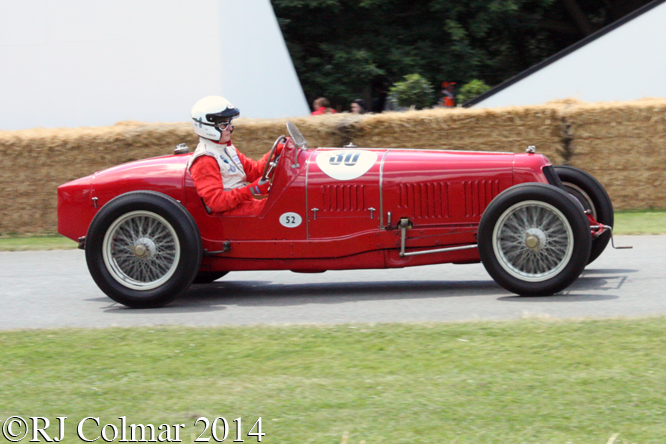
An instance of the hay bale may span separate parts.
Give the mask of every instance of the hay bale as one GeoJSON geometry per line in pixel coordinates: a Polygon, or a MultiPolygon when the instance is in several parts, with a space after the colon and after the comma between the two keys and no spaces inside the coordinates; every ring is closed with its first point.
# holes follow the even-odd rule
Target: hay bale
{"type": "Polygon", "coordinates": [[[535,145],[538,151],[547,155],[554,163],[559,161],[558,150],[561,144],[561,125],[559,111],[562,105],[546,105],[530,107],[517,107],[493,109],[438,109],[400,113],[386,113],[370,116],[359,122],[354,142],[359,146],[374,147],[488,151],[524,152],[528,145],[535,145]]]}
{"type": "MultiPolygon", "coordinates": [[[[339,147],[351,141],[360,147],[377,148],[408,148],[523,152],[528,145],[534,145],[555,164],[569,163],[589,171],[606,187],[617,209],[666,208],[666,174],[663,168],[666,157],[666,99],[652,99],[620,103],[584,103],[569,99],[538,106],[485,109],[439,109],[358,116],[347,114],[302,117],[290,119],[238,119],[233,137],[235,145],[250,158],[258,159],[267,151],[278,136],[287,133],[285,123],[290,120],[297,124],[312,147],[321,146],[339,147]]],[[[16,233],[29,234],[53,233],[56,229],[57,185],[121,163],[172,153],[176,144],[187,143],[193,150],[199,141],[188,122],[151,124],[127,121],[109,127],[38,129],[0,132],[0,234],[16,233]]]]}
{"type": "Polygon", "coordinates": [[[666,161],[666,99],[645,99],[631,102],[579,103],[563,109],[563,118],[570,123],[573,142],[571,148],[571,164],[587,171],[594,175],[606,188],[616,209],[642,209],[666,207],[666,192],[663,186],[666,182],[666,175],[663,166],[666,161]]]}
{"type": "Polygon", "coordinates": [[[348,114],[341,114],[275,119],[250,119],[240,118],[235,121],[235,129],[232,138],[235,146],[246,155],[254,159],[258,159],[269,150],[276,139],[281,135],[288,135],[285,122],[290,121],[296,124],[305,137],[310,147],[331,146],[342,146],[344,142],[344,129],[355,119],[348,114]]]}
{"type": "MultiPolygon", "coordinates": [[[[2,213],[0,220],[0,234],[35,234],[54,233],[57,228],[57,187],[64,183],[116,165],[145,158],[171,154],[178,143],[187,143],[192,151],[198,143],[198,139],[188,122],[151,124],[125,121],[109,127],[34,129],[18,131],[0,131],[0,206],[2,213]]],[[[285,119],[265,120],[237,119],[233,140],[237,147],[248,156],[256,159],[265,153],[280,134],[286,134],[285,119]]],[[[340,137],[337,128],[346,116],[317,116],[294,119],[311,140],[320,145],[338,145],[340,137]]]]}
{"type": "Polygon", "coordinates": [[[0,222],[0,233],[54,233],[57,226],[57,186],[66,182],[121,163],[171,153],[176,144],[183,142],[196,143],[188,124],[144,124],[132,122],[125,122],[110,127],[38,129],[0,132],[0,190],[4,191],[0,203],[3,213],[0,222]]]}

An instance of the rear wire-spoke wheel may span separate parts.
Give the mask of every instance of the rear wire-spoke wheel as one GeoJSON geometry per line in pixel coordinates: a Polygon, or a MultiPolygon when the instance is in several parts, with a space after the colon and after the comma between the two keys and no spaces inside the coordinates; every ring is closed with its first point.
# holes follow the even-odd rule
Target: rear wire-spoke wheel
{"type": "Polygon", "coordinates": [[[202,253],[201,239],[197,225],[190,213],[177,201],[167,195],[150,191],[138,191],[124,194],[111,200],[100,209],[89,227],[85,245],[86,261],[91,275],[100,289],[115,301],[133,308],[159,307],[171,302],[184,293],[193,281],[201,265],[202,253]]]}
{"type": "Polygon", "coordinates": [[[506,289],[520,295],[551,295],[566,288],[578,278],[587,263],[591,242],[591,236],[587,219],[579,205],[564,191],[554,186],[537,183],[515,185],[497,196],[485,210],[479,225],[478,239],[480,256],[485,268],[497,283],[506,289]]]}
{"type": "MultiPolygon", "coordinates": [[[[590,212],[594,219],[602,224],[612,226],[614,225],[614,210],[610,198],[601,183],[590,174],[578,168],[567,166],[555,166],[554,169],[561,181],[565,190],[582,204],[584,208],[590,212]]],[[[592,246],[588,263],[593,262],[605,249],[610,240],[611,233],[607,231],[592,241],[592,246]]]]}

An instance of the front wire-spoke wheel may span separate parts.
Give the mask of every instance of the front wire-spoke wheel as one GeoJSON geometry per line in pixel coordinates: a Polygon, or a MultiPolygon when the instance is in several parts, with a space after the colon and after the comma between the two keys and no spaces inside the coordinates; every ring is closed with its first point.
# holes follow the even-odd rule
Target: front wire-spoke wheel
{"type": "Polygon", "coordinates": [[[573,234],[570,225],[562,213],[556,208],[544,202],[534,201],[528,201],[515,204],[504,212],[495,226],[493,234],[493,246],[500,264],[508,273],[517,278],[532,282],[538,282],[547,280],[560,273],[572,255],[574,243],[573,234]]]}
{"type": "Polygon", "coordinates": [[[92,277],[102,291],[115,301],[133,308],[160,307],[174,300],[184,293],[196,277],[201,266],[202,250],[200,233],[192,216],[182,204],[169,196],[151,191],[135,191],[118,196],[102,206],[90,225],[86,238],[86,261],[92,277]]]}
{"type": "Polygon", "coordinates": [[[526,183],[511,187],[498,195],[486,208],[479,224],[478,239],[479,254],[486,270],[497,283],[506,289],[520,295],[551,295],[568,287],[578,278],[587,263],[591,246],[591,235],[587,218],[578,204],[564,191],[554,186],[538,183],[526,183]]]}
{"type": "Polygon", "coordinates": [[[178,265],[180,253],[180,245],[176,232],[169,222],[158,214],[141,210],[128,213],[118,218],[106,232],[103,243],[103,254],[104,262],[111,276],[122,285],[135,290],[148,290],[158,287],[166,282],[174,273],[178,265]]]}

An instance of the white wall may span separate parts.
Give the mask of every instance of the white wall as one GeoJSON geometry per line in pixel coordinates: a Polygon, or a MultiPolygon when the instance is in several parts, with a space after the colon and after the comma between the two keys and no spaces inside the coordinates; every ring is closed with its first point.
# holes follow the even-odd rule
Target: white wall
{"type": "Polygon", "coordinates": [[[666,97],[666,34],[663,29],[666,24],[666,2],[652,9],[573,52],[473,106],[479,108],[521,105],[541,104],[551,100],[573,98],[588,102],[633,100],[650,97],[666,97]]]}
{"type": "Polygon", "coordinates": [[[310,110],[269,0],[223,0],[220,11],[222,59],[222,94],[241,110],[241,117],[265,118],[309,115],[310,110]]]}
{"type": "Polygon", "coordinates": [[[110,125],[123,120],[136,120],[146,122],[182,122],[188,120],[191,107],[199,98],[214,94],[226,96],[247,117],[281,117],[309,114],[309,109],[271,7],[269,0],[200,0],[193,2],[174,0],[116,0],[109,2],[82,0],[1,0],[0,8],[0,128],[5,130],[38,127],[68,127],[110,125]]]}

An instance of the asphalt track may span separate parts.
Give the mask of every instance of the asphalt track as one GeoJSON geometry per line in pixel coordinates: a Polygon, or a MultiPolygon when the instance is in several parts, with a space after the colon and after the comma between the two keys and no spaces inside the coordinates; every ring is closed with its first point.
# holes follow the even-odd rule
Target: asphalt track
{"type": "Polygon", "coordinates": [[[78,250],[23,252],[0,252],[0,330],[42,328],[175,325],[310,324],[365,323],[515,319],[524,317],[583,318],[666,315],[666,236],[616,236],[616,245],[634,245],[633,250],[614,250],[609,247],[568,290],[552,297],[518,297],[507,292],[495,284],[481,264],[467,265],[442,265],[390,270],[334,271],[318,274],[298,274],[286,271],[272,272],[233,272],[213,284],[192,286],[184,297],[163,308],[146,310],[129,309],[110,300],[96,287],[87,270],[83,252],[78,250]]]}

